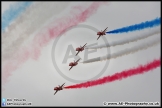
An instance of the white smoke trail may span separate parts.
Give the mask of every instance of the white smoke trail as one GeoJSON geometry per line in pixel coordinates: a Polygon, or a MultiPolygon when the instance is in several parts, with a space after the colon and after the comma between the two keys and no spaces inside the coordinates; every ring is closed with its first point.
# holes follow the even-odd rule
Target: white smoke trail
{"type": "Polygon", "coordinates": [[[115,46],[120,45],[129,44],[130,42],[134,42],[139,40],[144,39],[148,37],[152,36],[156,34],[159,34],[160,32],[160,27],[155,27],[157,28],[153,28],[149,30],[149,31],[144,33],[140,35],[132,36],[128,38],[124,38],[124,39],[112,42],[109,42],[109,44],[104,44],[96,46],[88,47],[85,48],[87,49],[101,49],[102,48],[115,46]]]}
{"type": "Polygon", "coordinates": [[[2,59],[4,60],[10,57],[11,57],[12,54],[19,49],[24,42],[26,40],[37,30],[47,22],[45,21],[47,21],[54,16],[55,16],[65,9],[69,4],[69,2],[38,2],[36,3],[35,3],[28,9],[19,17],[9,26],[8,31],[3,33],[2,36],[2,59]]]}
{"type": "Polygon", "coordinates": [[[160,36],[158,35],[154,37],[155,38],[150,41],[146,41],[144,42],[145,43],[139,44],[138,45],[131,48],[128,48],[115,53],[106,55],[107,56],[99,57],[85,61],[81,62],[84,63],[90,63],[100,61],[107,60],[119,57],[133,53],[137,52],[141,50],[143,50],[156,45],[159,43],[160,43],[160,36]]]}

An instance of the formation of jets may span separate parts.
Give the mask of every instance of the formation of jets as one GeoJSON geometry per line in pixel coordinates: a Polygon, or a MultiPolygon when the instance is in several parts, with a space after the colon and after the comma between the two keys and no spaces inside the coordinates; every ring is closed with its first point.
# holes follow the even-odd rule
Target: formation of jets
{"type": "MultiPolygon", "coordinates": [[[[102,30],[98,32],[97,31],[97,35],[99,35],[99,38],[98,36],[97,40],[102,36],[106,35],[106,31],[108,27],[103,31],[102,30]]],[[[54,88],[55,92],[54,95],[59,91],[63,90],[63,87],[65,83],[64,83],[60,86],[61,85],[57,85],[59,86],[54,88]]],[[[78,52],[82,52],[84,49],[87,43],[86,44],[77,48],[76,49],[77,52],[75,56],[76,56],[80,53],[78,52]]],[[[76,61],[74,59],[74,62],[69,63],[69,66],[71,66],[69,70],[69,71],[74,67],[72,66],[76,66],[81,58],[76,61]]]]}

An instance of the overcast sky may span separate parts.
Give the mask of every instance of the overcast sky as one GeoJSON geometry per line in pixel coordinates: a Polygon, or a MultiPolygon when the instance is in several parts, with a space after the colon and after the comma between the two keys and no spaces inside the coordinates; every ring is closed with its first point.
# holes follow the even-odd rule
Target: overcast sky
{"type": "MultiPolygon", "coordinates": [[[[106,65],[105,71],[100,77],[111,75],[117,72],[123,71],[123,70],[138,66],[140,64],[145,64],[148,62],[160,57],[160,44],[156,46],[138,52],[133,54],[128,55],[107,61],[97,62],[85,64],[80,63],[69,71],[69,63],[75,60],[73,58],[69,58],[66,63],[62,63],[65,58],[66,52],[69,47],[74,49],[87,43],[87,45],[96,44],[103,44],[105,41],[101,37],[97,42],[97,36],[95,31],[89,28],[94,28],[101,31],[108,27],[108,30],[112,30],[118,28],[153,19],[160,16],[160,2],[109,2],[109,4],[104,6],[100,6],[96,13],[89,17],[85,22],[80,24],[77,28],[73,28],[68,31],[60,37],[56,44],[56,39],[54,39],[45,47],[41,51],[41,55],[37,61],[30,59],[26,62],[19,68],[13,72],[9,78],[9,82],[4,85],[5,90],[1,92],[3,98],[26,98],[28,102],[32,102],[32,106],[102,106],[104,101],[111,102],[127,101],[132,102],[160,102],[160,67],[145,74],[134,76],[123,80],[92,87],[88,88],[80,89],[66,89],[57,93],[56,95],[53,95],[54,91],[53,88],[66,82],[65,86],[74,84],[85,81],[94,77],[101,72],[105,65],[106,65]],[[53,63],[54,57],[55,55],[55,61],[60,71],[65,75],[71,79],[76,80],[74,81],[68,80],[68,79],[60,75],[53,63]]],[[[144,41],[147,41],[147,39],[120,46],[113,47],[109,49],[99,49],[88,55],[88,59],[106,55],[108,53],[113,53],[125,48],[130,48],[135,45],[144,41]]],[[[108,42],[125,38],[129,36],[135,36],[136,33],[140,35],[141,30],[140,32],[134,32],[127,34],[126,33],[120,34],[108,34],[104,37],[108,42]]],[[[2,2],[2,14],[5,9],[8,9],[11,2],[2,2]]],[[[71,2],[67,7],[67,11],[71,6],[75,6],[77,4],[82,4],[86,5],[85,3],[77,2],[71,2]]],[[[82,59],[83,62],[86,52],[84,51],[78,54],[82,59]]],[[[66,11],[64,12],[57,15],[62,16],[66,11]]],[[[51,20],[47,21],[49,24],[51,20]]]]}

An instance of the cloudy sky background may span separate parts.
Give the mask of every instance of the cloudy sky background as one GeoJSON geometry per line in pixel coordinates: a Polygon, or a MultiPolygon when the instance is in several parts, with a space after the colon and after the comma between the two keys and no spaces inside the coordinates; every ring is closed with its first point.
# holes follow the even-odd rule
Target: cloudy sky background
{"type": "MultiPolygon", "coordinates": [[[[38,60],[29,59],[28,61],[21,65],[21,67],[16,70],[12,72],[12,74],[9,78],[9,82],[3,85],[5,89],[2,93],[2,97],[7,98],[26,98],[28,102],[32,102],[32,106],[103,106],[103,101],[112,102],[126,101],[133,102],[160,102],[160,67],[145,74],[135,76],[119,81],[117,81],[98,86],[82,89],[66,89],[57,93],[54,97],[53,92],[54,94],[53,88],[65,82],[67,83],[64,85],[70,85],[90,79],[99,74],[104,67],[106,63],[106,61],[85,64],[79,63],[78,66],[74,67],[69,72],[69,63],[75,59],[70,57],[65,64],[61,64],[65,56],[68,46],[72,45],[74,49],[77,47],[86,43],[88,45],[96,43],[98,44],[102,44],[105,42],[101,37],[97,42],[97,36],[95,31],[85,28],[80,27],[71,29],[61,36],[58,41],[55,47],[55,52],[53,52],[54,44],[57,41],[54,39],[47,44],[41,51],[41,55],[38,60]],[[60,75],[53,65],[53,57],[51,56],[55,56],[56,63],[63,74],[74,80],[81,80],[71,82],[60,75]]],[[[118,28],[153,19],[160,16],[160,2],[108,2],[108,4],[99,7],[95,14],[91,15],[82,25],[88,25],[93,27],[99,30],[102,30],[109,26],[108,30],[112,30],[118,28]]],[[[117,72],[123,71],[123,70],[138,66],[140,64],[145,64],[148,62],[160,57],[160,43],[158,45],[139,52],[114,59],[108,61],[108,65],[106,70],[100,77],[111,75],[117,72]]],[[[151,39],[146,39],[120,46],[112,47],[107,51],[107,49],[99,49],[95,52],[88,55],[88,59],[106,55],[107,53],[111,53],[116,52],[125,48],[130,48],[141,43],[145,41],[149,41],[151,39]]],[[[80,4],[87,6],[91,3],[90,2],[86,3],[80,2],[68,2],[66,9],[64,5],[60,3],[56,4],[62,6],[62,12],[55,14],[40,26],[38,29],[47,25],[54,20],[62,16],[67,14],[71,7],[80,4]]],[[[138,35],[142,32],[147,32],[149,29],[130,33],[116,34],[108,34],[105,36],[108,42],[121,39],[132,36],[138,35]]],[[[2,14],[6,8],[7,10],[11,2],[2,2],[2,14]]],[[[29,35],[31,37],[26,39],[26,43],[23,45],[27,45],[33,39],[34,35],[38,30],[29,35]]],[[[51,12],[54,9],[58,10],[50,5],[49,8],[42,8],[42,10],[47,10],[46,12],[48,13],[51,7],[51,12]]],[[[83,59],[80,61],[84,61],[85,51],[78,54],[83,59]]],[[[5,40],[7,44],[15,37],[11,37],[5,40]]],[[[47,2],[43,2],[41,5],[47,2]]],[[[51,4],[50,2],[47,3],[51,4]]],[[[19,31],[15,32],[18,33],[19,31]]]]}

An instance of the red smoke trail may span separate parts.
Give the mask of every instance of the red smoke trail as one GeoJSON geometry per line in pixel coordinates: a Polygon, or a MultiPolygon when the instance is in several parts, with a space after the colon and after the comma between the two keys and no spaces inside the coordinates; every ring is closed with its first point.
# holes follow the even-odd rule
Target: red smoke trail
{"type": "Polygon", "coordinates": [[[114,75],[104,77],[100,79],[92,81],[90,81],[83,83],[69,86],[63,87],[66,89],[83,88],[87,88],[89,87],[98,85],[111,82],[118,80],[123,80],[121,79],[125,78],[135,75],[142,74],[146,72],[150,72],[149,71],[156,68],[160,66],[161,62],[161,60],[159,59],[155,60],[157,59],[154,60],[151,62],[147,64],[138,66],[138,67],[123,71],[119,73],[115,73],[114,75]]]}
{"type": "MultiPolygon", "coordinates": [[[[68,29],[66,28],[69,28],[73,26],[75,26],[79,23],[81,23],[85,21],[86,21],[87,18],[91,16],[94,12],[96,12],[99,6],[105,3],[103,2],[94,2],[96,3],[92,3],[86,10],[83,10],[83,7],[76,7],[73,9],[78,10],[83,12],[80,14],[72,15],[75,17],[71,18],[71,17],[60,19],[62,20],[58,22],[56,26],[52,27],[50,27],[47,31],[42,34],[38,35],[34,38],[33,45],[37,47],[37,49],[41,49],[38,47],[41,47],[45,45],[55,37],[56,37],[63,33],[68,29]]],[[[37,58],[37,55],[34,57],[37,58]]],[[[72,13],[74,13],[73,11],[72,13]]]]}
{"type": "Polygon", "coordinates": [[[50,27],[44,34],[40,33],[37,35],[35,37],[32,44],[31,44],[26,48],[27,47],[22,48],[19,52],[14,55],[13,59],[9,60],[4,62],[2,68],[2,83],[4,83],[11,74],[11,72],[15,70],[26,61],[30,58],[32,58],[36,60],[40,56],[41,52],[40,52],[42,48],[43,47],[54,38],[65,32],[69,27],[74,26],[85,21],[89,17],[95,12],[96,12],[100,5],[105,4],[104,2],[94,2],[96,3],[92,3],[87,9],[84,9],[84,7],[76,7],[74,8],[78,10],[77,11],[74,15],[74,13],[71,13],[71,16],[60,19],[56,22],[55,21],[55,26],[50,27]],[[78,11],[79,9],[79,13],[78,11]]]}

